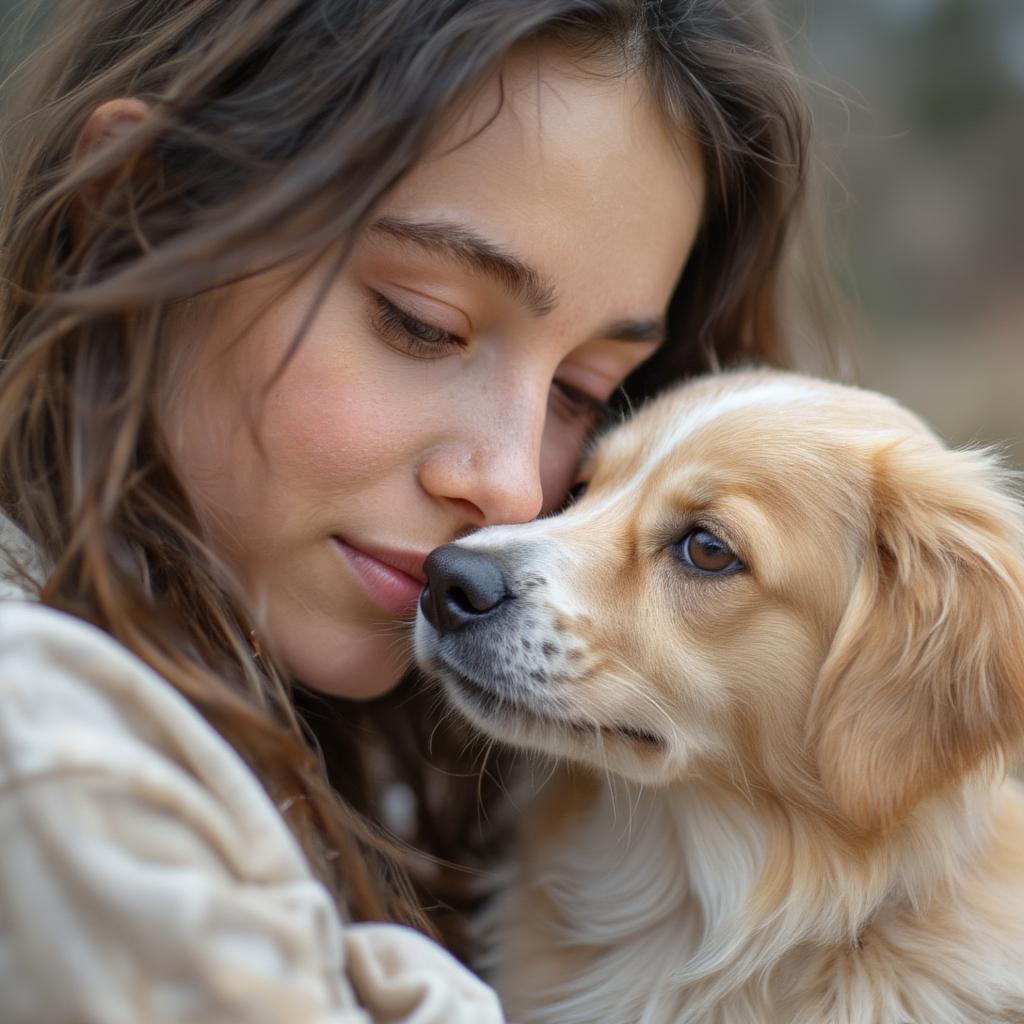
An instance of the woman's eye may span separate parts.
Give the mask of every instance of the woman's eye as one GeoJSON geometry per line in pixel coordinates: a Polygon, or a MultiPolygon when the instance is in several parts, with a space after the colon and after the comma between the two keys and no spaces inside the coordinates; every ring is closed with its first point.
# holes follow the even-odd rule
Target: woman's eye
{"type": "Polygon", "coordinates": [[[566,504],[570,505],[580,500],[586,492],[588,485],[587,481],[579,481],[571,488],[568,493],[566,504]]]}
{"type": "Polygon", "coordinates": [[[372,322],[374,327],[384,340],[420,357],[435,358],[466,347],[466,339],[440,327],[427,323],[399,307],[379,293],[372,292],[373,305],[372,322]]]}
{"type": "Polygon", "coordinates": [[[672,550],[684,565],[702,574],[714,574],[718,575],[736,572],[744,568],[743,564],[725,543],[708,530],[698,528],[691,531],[680,541],[672,546],[672,550]]]}
{"type": "Polygon", "coordinates": [[[559,380],[554,380],[553,387],[562,408],[568,415],[578,418],[586,418],[593,419],[594,426],[605,420],[609,414],[609,407],[607,403],[601,400],[559,380]]]}

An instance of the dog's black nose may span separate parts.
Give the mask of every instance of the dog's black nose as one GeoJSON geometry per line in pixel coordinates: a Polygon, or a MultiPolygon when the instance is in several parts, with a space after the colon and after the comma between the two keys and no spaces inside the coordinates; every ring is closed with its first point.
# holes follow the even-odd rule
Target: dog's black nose
{"type": "Polygon", "coordinates": [[[448,544],[434,550],[425,561],[424,570],[427,577],[427,585],[421,593],[420,607],[427,620],[442,634],[456,632],[472,622],[478,621],[492,613],[510,596],[500,567],[488,554],[448,544]]]}

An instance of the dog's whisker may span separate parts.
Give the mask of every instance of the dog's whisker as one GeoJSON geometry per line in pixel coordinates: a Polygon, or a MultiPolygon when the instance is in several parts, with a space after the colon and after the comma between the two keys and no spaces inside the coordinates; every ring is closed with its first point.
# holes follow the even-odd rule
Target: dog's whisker
{"type": "Polygon", "coordinates": [[[633,835],[633,826],[639,812],[640,805],[644,796],[643,786],[636,787],[635,797],[628,802],[629,814],[627,836],[627,844],[631,846],[633,835]]]}
{"type": "Polygon", "coordinates": [[[544,757],[540,759],[531,760],[531,780],[535,787],[534,791],[539,792],[546,788],[554,777],[558,769],[558,762],[550,757],[544,757]],[[544,765],[545,771],[545,775],[542,781],[537,786],[533,772],[534,766],[539,763],[544,765]]]}
{"type": "Polygon", "coordinates": [[[614,684],[634,696],[652,709],[665,724],[665,736],[666,742],[671,742],[675,729],[673,718],[646,689],[642,680],[636,677],[632,669],[625,663],[615,659],[614,664],[617,673],[612,679],[614,684]]]}
{"type": "Polygon", "coordinates": [[[412,635],[412,624],[405,621],[381,621],[368,624],[367,628],[373,635],[382,637],[393,636],[397,636],[408,637],[411,641],[412,635]]]}
{"type": "Polygon", "coordinates": [[[377,623],[370,626],[370,631],[376,636],[388,642],[388,655],[411,666],[415,659],[414,639],[409,625],[401,623],[377,623]]]}
{"type": "Polygon", "coordinates": [[[486,821],[487,815],[487,811],[483,795],[483,787],[484,779],[488,777],[494,778],[488,775],[487,768],[488,759],[493,751],[496,741],[490,739],[483,745],[481,761],[477,777],[477,794],[478,816],[478,824],[482,824],[486,821]],[[479,816],[480,813],[484,816],[482,820],[479,816]]]}

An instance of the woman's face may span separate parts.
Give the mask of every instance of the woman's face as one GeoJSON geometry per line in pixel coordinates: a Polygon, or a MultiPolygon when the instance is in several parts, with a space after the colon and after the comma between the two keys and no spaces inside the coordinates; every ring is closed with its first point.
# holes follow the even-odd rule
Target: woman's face
{"type": "Polygon", "coordinates": [[[594,410],[658,346],[667,305],[693,241],[704,197],[698,149],[669,132],[640,79],[588,77],[557,52],[535,50],[509,60],[503,71],[503,104],[496,78],[451,119],[426,158],[383,200],[283,373],[263,395],[324,278],[324,263],[290,284],[281,270],[226,288],[190,328],[203,355],[168,399],[165,423],[188,488],[221,553],[238,569],[259,612],[260,632],[295,677],[324,692],[367,699],[395,685],[408,661],[405,621],[413,617],[425,557],[434,547],[485,525],[525,522],[559,505],[572,481],[581,445],[594,421],[594,410]]]}

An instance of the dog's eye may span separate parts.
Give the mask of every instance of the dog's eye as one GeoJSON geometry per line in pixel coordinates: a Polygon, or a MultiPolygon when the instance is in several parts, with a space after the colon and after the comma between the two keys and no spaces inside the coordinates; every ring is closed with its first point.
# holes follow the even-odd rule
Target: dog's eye
{"type": "Polygon", "coordinates": [[[724,574],[738,571],[744,568],[743,564],[726,544],[713,534],[703,529],[694,529],[679,542],[673,546],[673,550],[685,565],[703,574],[724,574]]]}
{"type": "Polygon", "coordinates": [[[569,491],[566,504],[571,505],[580,499],[586,492],[588,484],[586,481],[579,481],[569,491]]]}

